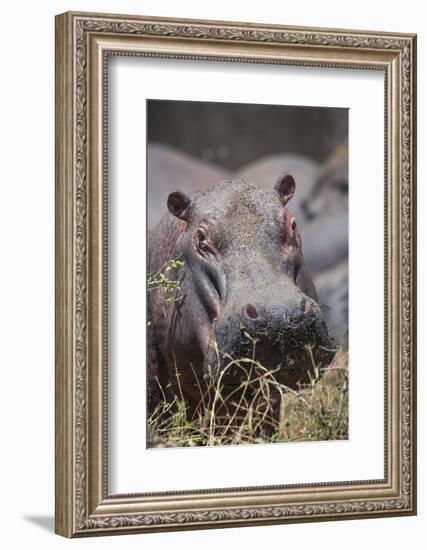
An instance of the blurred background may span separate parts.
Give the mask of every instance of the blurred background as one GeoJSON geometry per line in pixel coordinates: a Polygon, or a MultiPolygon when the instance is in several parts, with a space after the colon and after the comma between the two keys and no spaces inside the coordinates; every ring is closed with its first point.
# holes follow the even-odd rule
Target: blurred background
{"type": "Polygon", "coordinates": [[[295,153],[321,163],[325,161],[337,145],[347,137],[348,127],[347,109],[223,103],[172,101],[148,101],[148,140],[170,146],[201,160],[212,162],[229,170],[236,170],[267,155],[286,153],[295,153]]]}
{"type": "Polygon", "coordinates": [[[340,108],[288,106],[147,100],[148,140],[147,168],[148,174],[148,227],[152,230],[167,210],[166,205],[167,195],[174,189],[181,189],[190,195],[209,186],[217,180],[229,178],[244,178],[262,187],[272,188],[278,176],[286,171],[295,176],[297,191],[289,206],[296,219],[302,236],[304,257],[314,280],[318,295],[337,345],[346,346],[348,341],[348,110],[340,108]]]}

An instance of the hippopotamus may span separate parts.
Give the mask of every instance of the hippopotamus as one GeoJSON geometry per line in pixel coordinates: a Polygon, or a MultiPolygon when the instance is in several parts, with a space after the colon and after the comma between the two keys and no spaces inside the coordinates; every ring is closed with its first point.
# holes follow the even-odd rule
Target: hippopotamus
{"type": "Polygon", "coordinates": [[[341,262],[322,272],[313,274],[313,278],[319,298],[319,302],[325,307],[323,308],[328,325],[329,333],[333,335],[336,345],[346,348],[348,347],[348,258],[346,257],[341,262]]]}
{"type": "Polygon", "coordinates": [[[346,209],[342,209],[331,215],[324,214],[308,222],[304,223],[300,229],[303,236],[305,245],[304,254],[306,263],[311,274],[317,273],[331,268],[339,263],[344,259],[348,257],[348,213],[346,209]]]}
{"type": "Polygon", "coordinates": [[[342,211],[348,209],[348,141],[346,140],[337,145],[322,167],[318,171],[312,190],[308,197],[304,197],[302,206],[305,215],[307,219],[312,219],[317,217],[326,215],[330,216],[342,211]]]}
{"type": "Polygon", "coordinates": [[[303,199],[302,205],[305,221],[301,230],[305,241],[304,255],[308,268],[315,282],[320,301],[326,307],[325,312],[330,332],[338,345],[346,347],[348,343],[348,245],[349,237],[348,214],[348,142],[346,139],[337,146],[318,172],[311,194],[303,199]]]}
{"type": "Polygon", "coordinates": [[[148,293],[148,409],[153,411],[163,391],[182,396],[189,406],[196,406],[200,399],[200,381],[213,369],[221,369],[223,357],[250,357],[253,350],[252,341],[256,338],[256,358],[267,368],[280,366],[281,382],[294,388],[307,379],[308,364],[305,346],[312,346],[317,362],[327,363],[331,358],[331,343],[326,323],[313,282],[304,261],[301,238],[295,217],[286,206],[295,193],[296,185],[292,174],[282,174],[269,190],[242,179],[217,182],[208,189],[191,197],[179,190],[171,192],[167,199],[168,211],[148,237],[148,273],[158,273],[171,259],[180,258],[180,265],[174,277],[179,283],[174,300],[165,299],[161,290],[148,293]]]}

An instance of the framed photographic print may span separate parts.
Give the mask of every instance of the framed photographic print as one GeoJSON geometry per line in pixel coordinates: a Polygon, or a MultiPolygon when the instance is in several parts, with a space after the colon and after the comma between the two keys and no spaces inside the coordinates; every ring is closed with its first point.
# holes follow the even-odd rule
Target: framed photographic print
{"type": "Polygon", "coordinates": [[[416,36],[408,34],[306,28],[69,12],[56,17],[56,532],[67,537],[416,514],[415,298],[416,284],[415,186],[416,36]]]}

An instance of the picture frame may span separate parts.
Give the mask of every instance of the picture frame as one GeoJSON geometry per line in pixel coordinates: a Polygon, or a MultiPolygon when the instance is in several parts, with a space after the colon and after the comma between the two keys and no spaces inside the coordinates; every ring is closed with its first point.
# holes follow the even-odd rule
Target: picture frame
{"type": "Polygon", "coordinates": [[[69,12],[56,16],[56,414],[55,418],[56,448],[55,530],[59,535],[70,537],[227,527],[409,515],[416,514],[416,100],[416,35],[409,34],[295,27],[246,23],[187,20],[69,12]],[[108,380],[107,293],[107,159],[108,85],[107,62],[109,56],[136,56],[159,59],[188,59],[208,63],[219,61],[250,64],[255,72],[258,64],[377,71],[384,72],[384,174],[385,198],[384,211],[385,251],[384,478],[251,487],[120,494],[108,493],[108,380]]]}

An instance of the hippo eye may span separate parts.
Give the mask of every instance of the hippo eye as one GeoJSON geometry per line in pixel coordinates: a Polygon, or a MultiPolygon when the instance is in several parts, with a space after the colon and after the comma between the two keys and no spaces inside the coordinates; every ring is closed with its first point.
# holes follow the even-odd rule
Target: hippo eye
{"type": "Polygon", "coordinates": [[[291,225],[291,229],[294,233],[296,231],[297,223],[296,225],[296,221],[297,220],[293,219],[291,225]]]}
{"type": "Polygon", "coordinates": [[[208,238],[206,233],[204,229],[200,228],[199,228],[196,233],[196,242],[197,246],[200,251],[205,252],[209,251],[210,248],[208,242],[208,238]]]}
{"type": "Polygon", "coordinates": [[[285,244],[288,249],[295,249],[300,248],[301,244],[301,240],[299,234],[297,230],[297,223],[294,216],[292,216],[289,221],[289,225],[286,225],[286,229],[285,244]]]}

